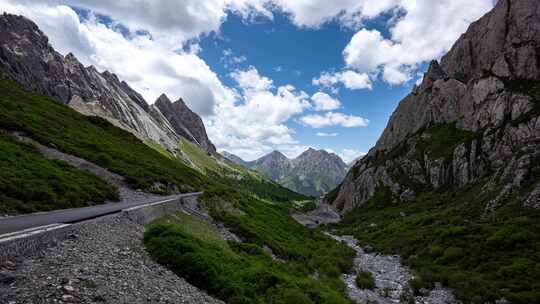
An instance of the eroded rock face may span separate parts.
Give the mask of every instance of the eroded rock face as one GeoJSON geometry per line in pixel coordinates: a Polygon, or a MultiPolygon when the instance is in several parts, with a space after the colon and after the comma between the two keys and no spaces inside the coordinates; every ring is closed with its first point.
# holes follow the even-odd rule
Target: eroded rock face
{"type": "Polygon", "coordinates": [[[182,99],[180,99],[173,103],[166,95],[161,95],[157,100],[154,105],[170,123],[176,133],[192,142],[196,143],[209,153],[213,154],[217,153],[215,147],[208,138],[202,119],[188,108],[182,99]]]}
{"type": "MultiPolygon", "coordinates": [[[[540,2],[532,0],[501,0],[492,11],[470,26],[440,63],[432,62],[421,84],[398,105],[381,137],[374,148],[350,170],[333,205],[345,211],[368,200],[379,186],[385,186],[401,199],[412,199],[419,188],[437,188],[449,185],[462,186],[466,184],[487,180],[485,189],[505,189],[506,196],[518,187],[537,188],[539,183],[540,143],[539,107],[540,97],[540,30],[540,2]],[[464,130],[475,135],[454,146],[448,147],[444,158],[418,149],[419,143],[430,139],[432,127],[442,124],[454,125],[457,130],[464,130]]],[[[540,205],[537,201],[538,195],[531,193],[526,205],[533,207],[540,205]]]]}
{"type": "Polygon", "coordinates": [[[176,102],[166,113],[162,113],[158,107],[149,106],[141,95],[114,74],[107,71],[100,73],[94,66],[84,67],[72,53],[62,56],[51,47],[45,34],[31,21],[21,16],[2,14],[0,18],[0,70],[18,82],[26,88],[51,97],[70,106],[83,114],[103,117],[115,125],[131,132],[141,139],[151,139],[174,153],[182,136],[199,144],[208,151],[215,152],[215,148],[208,139],[201,119],[181,102],[176,102]],[[181,123],[191,132],[187,133],[176,127],[181,123]]]}
{"type": "Polygon", "coordinates": [[[248,167],[262,172],[270,178],[275,181],[277,181],[285,177],[290,171],[292,167],[292,163],[285,155],[278,151],[274,151],[254,161],[248,163],[248,167]]]}

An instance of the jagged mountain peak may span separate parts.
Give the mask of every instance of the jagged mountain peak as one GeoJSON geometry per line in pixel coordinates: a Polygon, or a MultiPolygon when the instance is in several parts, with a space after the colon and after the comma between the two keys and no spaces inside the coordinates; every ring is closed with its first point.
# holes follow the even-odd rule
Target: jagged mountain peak
{"type": "Polygon", "coordinates": [[[217,152],[215,147],[208,138],[202,119],[187,106],[181,98],[174,102],[173,102],[163,93],[156,101],[154,105],[170,123],[173,128],[178,134],[192,142],[196,143],[209,153],[217,156],[217,152]]]}
{"type": "Polygon", "coordinates": [[[172,104],[172,102],[169,98],[165,93],[163,93],[156,99],[155,104],[160,103],[172,104]]]}
{"type": "Polygon", "coordinates": [[[278,158],[284,159],[288,159],[288,157],[286,156],[281,152],[277,150],[275,150],[270,153],[266,155],[267,157],[278,158]]]}
{"type": "Polygon", "coordinates": [[[313,148],[309,148],[292,160],[279,151],[273,151],[254,161],[250,162],[244,162],[243,165],[260,171],[275,181],[295,191],[312,196],[318,196],[333,189],[341,182],[346,173],[347,166],[337,154],[330,153],[325,150],[317,150],[313,148]]]}

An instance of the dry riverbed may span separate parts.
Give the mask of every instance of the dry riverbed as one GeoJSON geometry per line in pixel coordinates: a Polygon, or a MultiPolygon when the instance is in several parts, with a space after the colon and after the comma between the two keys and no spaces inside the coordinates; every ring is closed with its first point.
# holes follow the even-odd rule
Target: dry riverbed
{"type": "MultiPolygon", "coordinates": [[[[338,236],[327,233],[328,235],[339,241],[345,242],[350,247],[354,249],[357,253],[354,259],[354,268],[348,273],[342,274],[342,279],[346,283],[349,297],[357,303],[368,303],[387,304],[400,303],[431,304],[457,304],[461,302],[456,300],[451,291],[438,285],[432,290],[423,290],[422,295],[414,297],[409,283],[414,277],[411,271],[406,267],[402,265],[400,257],[367,252],[357,244],[357,240],[351,236],[338,236]],[[375,283],[375,287],[373,290],[361,289],[355,284],[356,275],[361,271],[367,271],[372,273],[375,283]]],[[[321,224],[332,223],[336,222],[340,220],[340,215],[330,206],[322,203],[317,209],[307,213],[301,213],[293,214],[293,217],[302,224],[309,227],[315,227],[321,224]]]]}
{"type": "Polygon", "coordinates": [[[368,253],[357,245],[356,239],[351,236],[336,236],[328,234],[335,239],[346,243],[357,252],[354,262],[354,269],[349,273],[343,274],[342,278],[347,285],[349,297],[358,303],[376,303],[381,304],[404,303],[429,304],[455,304],[459,303],[448,289],[438,286],[434,289],[430,291],[426,290],[422,296],[412,297],[412,293],[409,283],[413,276],[410,270],[401,264],[399,256],[394,256],[382,255],[375,253],[368,253]],[[367,271],[372,273],[376,287],[372,290],[360,289],[355,282],[356,274],[361,271],[367,271]]]}

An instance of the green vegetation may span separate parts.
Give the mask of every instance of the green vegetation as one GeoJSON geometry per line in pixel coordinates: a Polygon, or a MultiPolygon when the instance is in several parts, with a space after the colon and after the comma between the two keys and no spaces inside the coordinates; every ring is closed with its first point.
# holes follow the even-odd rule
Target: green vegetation
{"type": "Polygon", "coordinates": [[[416,147],[418,151],[423,154],[427,154],[434,159],[444,158],[445,161],[451,161],[453,156],[453,152],[461,143],[468,143],[475,139],[476,134],[472,132],[456,128],[455,124],[444,124],[435,124],[428,129],[430,136],[429,138],[422,138],[417,142],[416,147]]]}
{"type": "Polygon", "coordinates": [[[184,192],[200,189],[207,184],[205,177],[178,161],[165,157],[159,152],[145,145],[141,141],[131,134],[114,126],[101,118],[84,116],[66,106],[46,97],[27,92],[14,82],[10,80],[0,79],[0,129],[21,131],[42,144],[56,147],[66,153],[75,155],[98,164],[125,177],[132,187],[158,192],[167,192],[167,188],[176,188],[184,192]],[[169,187],[154,187],[158,183],[169,187]]]}
{"type": "Polygon", "coordinates": [[[152,148],[164,156],[165,156],[168,158],[173,159],[174,157],[174,155],[159,144],[153,140],[150,139],[146,139],[142,142],[148,146],[152,148]]]}
{"type": "Polygon", "coordinates": [[[398,253],[418,274],[411,284],[415,290],[425,287],[429,287],[435,282],[441,282],[453,289],[458,297],[467,303],[478,303],[493,302],[498,299],[505,298],[513,303],[540,303],[540,211],[522,208],[522,198],[517,194],[510,198],[492,214],[484,216],[486,203],[494,196],[481,190],[481,184],[459,188],[443,189],[420,194],[416,201],[396,203],[397,199],[391,197],[391,193],[383,188],[379,188],[376,195],[364,205],[346,215],[343,222],[333,225],[339,232],[345,234],[352,234],[364,245],[369,244],[379,251],[386,253],[398,253]]]}
{"type": "Polygon", "coordinates": [[[183,233],[188,234],[204,242],[210,243],[224,250],[229,251],[231,250],[227,242],[222,237],[217,229],[210,223],[199,217],[190,215],[183,212],[178,212],[178,213],[158,219],[151,224],[154,225],[166,225],[173,224],[176,228],[180,229],[183,233]]]}
{"type": "Polygon", "coordinates": [[[61,208],[83,207],[89,204],[102,202],[106,200],[118,200],[118,192],[116,188],[88,172],[76,169],[65,162],[45,159],[34,146],[20,142],[8,135],[0,133],[0,214],[12,214],[51,210],[61,208]]]}
{"type": "Polygon", "coordinates": [[[218,163],[216,159],[211,156],[205,151],[197,145],[183,138],[182,137],[180,144],[180,149],[189,159],[196,168],[202,172],[205,173],[209,171],[220,172],[227,169],[222,166],[218,163]]]}
{"type": "Polygon", "coordinates": [[[301,174],[293,172],[286,176],[280,180],[280,184],[288,188],[300,193],[304,193],[307,195],[314,197],[319,197],[323,193],[331,189],[333,184],[329,177],[325,176],[312,176],[309,178],[301,178],[301,174]]]}
{"type": "Polygon", "coordinates": [[[254,195],[262,199],[269,200],[269,201],[286,203],[293,201],[303,201],[310,200],[310,198],[286,188],[273,181],[263,178],[254,177],[250,171],[248,174],[242,174],[240,178],[231,178],[226,176],[215,174],[209,174],[214,180],[218,181],[222,184],[243,192],[247,195],[254,195]]]}
{"type": "Polygon", "coordinates": [[[148,226],[145,236],[145,243],[149,251],[158,261],[184,277],[193,284],[230,303],[352,303],[346,297],[344,283],[339,279],[340,273],[352,267],[353,250],[317,231],[301,226],[288,215],[289,204],[270,204],[226,187],[219,187],[205,191],[201,198],[202,204],[208,208],[213,218],[222,221],[233,232],[243,238],[243,243],[228,242],[228,247],[213,240],[216,232],[208,228],[201,229],[199,224],[182,220],[177,222],[162,220],[148,226]],[[266,247],[271,248],[276,260],[264,251],[266,247]]]}
{"type": "Polygon", "coordinates": [[[355,282],[357,286],[361,289],[370,289],[370,290],[375,288],[375,281],[371,272],[365,271],[361,271],[356,277],[355,282]]]}

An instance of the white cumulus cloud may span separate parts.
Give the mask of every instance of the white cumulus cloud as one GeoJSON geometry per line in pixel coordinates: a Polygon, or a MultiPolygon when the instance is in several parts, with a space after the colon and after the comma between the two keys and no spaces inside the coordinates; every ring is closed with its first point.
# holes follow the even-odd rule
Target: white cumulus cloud
{"type": "Polygon", "coordinates": [[[346,164],[350,164],[352,162],[365,155],[367,153],[354,149],[343,149],[341,153],[338,153],[339,156],[343,159],[346,164]]]}
{"type": "Polygon", "coordinates": [[[316,135],[320,137],[335,137],[339,135],[338,133],[329,133],[321,132],[317,132],[316,135]]]}
{"type": "Polygon", "coordinates": [[[401,84],[411,79],[411,75],[420,63],[439,58],[449,49],[461,33],[465,31],[470,23],[485,14],[493,5],[492,0],[479,0],[475,1],[463,0],[443,0],[439,1],[423,0],[400,0],[397,6],[403,10],[404,15],[395,20],[389,29],[390,37],[384,37],[377,29],[361,29],[353,37],[343,52],[346,65],[360,73],[378,74],[386,81],[392,84],[401,84]]]}
{"type": "Polygon", "coordinates": [[[300,118],[300,122],[305,125],[314,128],[320,128],[332,126],[340,126],[348,128],[357,127],[365,127],[369,125],[369,120],[365,118],[359,116],[349,115],[342,113],[329,112],[322,115],[318,114],[314,114],[306,115],[300,118]]]}
{"type": "Polygon", "coordinates": [[[341,106],[341,102],[337,99],[336,99],[325,93],[321,92],[316,92],[311,98],[314,104],[316,112],[317,111],[327,111],[339,109],[341,106]]]}
{"type": "Polygon", "coordinates": [[[321,73],[320,77],[312,79],[312,84],[318,86],[331,89],[333,91],[337,91],[336,85],[341,83],[345,88],[352,90],[366,89],[371,90],[372,88],[372,84],[369,75],[366,73],[358,73],[354,71],[348,70],[343,72],[331,73],[325,72],[321,73]]]}
{"type": "Polygon", "coordinates": [[[216,110],[219,114],[207,120],[209,135],[217,146],[247,159],[253,159],[276,148],[289,151],[297,149],[299,143],[293,138],[294,132],[286,124],[291,118],[302,113],[307,109],[311,108],[310,97],[304,92],[298,90],[291,85],[275,86],[272,80],[260,74],[254,66],[244,70],[236,70],[230,75],[235,81],[239,89],[238,96],[238,101],[232,104],[220,104],[216,110]]]}

